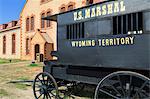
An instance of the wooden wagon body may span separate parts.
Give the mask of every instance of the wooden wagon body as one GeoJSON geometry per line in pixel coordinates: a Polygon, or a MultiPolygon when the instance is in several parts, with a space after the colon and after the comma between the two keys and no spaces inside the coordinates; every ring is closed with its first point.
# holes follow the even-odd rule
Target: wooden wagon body
{"type": "Polygon", "coordinates": [[[57,22],[57,51],[51,52],[51,55],[57,57],[57,60],[53,61],[45,61],[44,71],[52,75],[54,79],[61,81],[72,82],[78,82],[90,84],[98,85],[96,89],[95,98],[100,99],[98,98],[102,95],[98,95],[98,91],[104,93],[113,98],[136,98],[134,97],[142,98],[149,97],[148,93],[150,92],[149,90],[150,62],[150,7],[150,0],[119,0],[115,1],[108,1],[88,6],[81,8],[58,14],[54,15],[44,18],[45,20],[49,20],[57,22]],[[133,93],[127,91],[133,89],[130,87],[131,85],[137,88],[133,93]],[[137,89],[143,89],[143,92],[137,92],[137,89]],[[116,93],[111,93],[112,89],[116,91],[116,93]],[[106,92],[110,86],[113,87],[106,92]],[[134,83],[139,82],[139,85],[134,83]],[[110,84],[106,83],[110,81],[110,84]],[[123,89],[123,91],[119,91],[123,89]],[[129,95],[134,94],[135,95],[129,95]]]}

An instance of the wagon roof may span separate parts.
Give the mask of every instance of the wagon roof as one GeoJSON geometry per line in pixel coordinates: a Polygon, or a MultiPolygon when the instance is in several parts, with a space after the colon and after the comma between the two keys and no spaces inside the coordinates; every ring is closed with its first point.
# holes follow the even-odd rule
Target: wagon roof
{"type": "MultiPolygon", "coordinates": [[[[142,0],[144,1],[140,0],[131,0],[133,1],[129,0],[108,0],[106,1],[97,3],[82,7],[78,8],[68,11],[56,14],[42,18],[42,19],[46,20],[57,21],[57,16],[60,15],[75,11],[84,9],[89,8],[93,6],[96,6],[100,4],[110,3],[112,1],[126,1],[126,3],[128,8],[125,12],[124,10],[124,13],[119,13],[121,14],[125,14],[126,13],[127,14],[128,13],[140,11],[145,10],[150,10],[149,5],[150,7],[150,3],[149,0],[142,0]],[[137,6],[139,7],[136,7],[137,6]]],[[[117,15],[116,13],[115,15],[117,15]]]]}
{"type": "Polygon", "coordinates": [[[108,0],[106,1],[105,1],[93,4],[86,6],[78,8],[71,10],[63,12],[49,16],[43,18],[41,19],[46,20],[57,21],[57,16],[63,14],[74,11],[79,10],[81,9],[90,7],[98,4],[102,4],[108,2],[115,1],[117,0],[108,0]]]}

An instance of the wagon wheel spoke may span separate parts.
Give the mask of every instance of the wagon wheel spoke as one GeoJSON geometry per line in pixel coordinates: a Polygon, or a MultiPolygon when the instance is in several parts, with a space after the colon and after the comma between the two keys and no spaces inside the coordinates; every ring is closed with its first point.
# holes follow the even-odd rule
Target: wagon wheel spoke
{"type": "Polygon", "coordinates": [[[48,87],[49,78],[50,77],[47,77],[46,84],[48,87]]]}
{"type": "Polygon", "coordinates": [[[112,89],[118,94],[121,95],[121,93],[112,85],[111,84],[112,89]]]}
{"type": "Polygon", "coordinates": [[[40,78],[38,77],[37,79],[39,80],[41,84],[44,84],[40,78]]]}
{"type": "Polygon", "coordinates": [[[112,96],[110,97],[117,99],[121,98],[126,99],[149,99],[150,97],[149,93],[150,91],[150,79],[138,73],[127,71],[121,71],[119,72],[112,73],[108,75],[101,80],[97,86],[95,91],[95,95],[94,97],[95,99],[99,99],[103,98],[103,94],[109,95],[108,96],[108,97],[112,96]],[[120,94],[119,96],[116,94],[120,94]],[[103,93],[102,95],[100,94],[103,93]]]}
{"type": "Polygon", "coordinates": [[[148,82],[149,81],[145,81],[144,83],[138,90],[133,97],[134,98],[139,94],[144,87],[148,82]]]}
{"type": "Polygon", "coordinates": [[[45,82],[44,75],[42,75],[42,80],[43,78],[42,82],[43,80],[43,84],[47,84],[45,82]]]}
{"type": "Polygon", "coordinates": [[[46,85],[49,86],[54,85],[54,83],[49,79],[51,78],[47,77],[46,85]]]}
{"type": "Polygon", "coordinates": [[[45,93],[43,99],[45,99],[45,95],[46,97],[45,93]]]}
{"type": "Polygon", "coordinates": [[[118,74],[117,77],[122,91],[123,92],[123,96],[125,96],[125,92],[123,86],[121,82],[120,76],[118,74]]]}
{"type": "Polygon", "coordinates": [[[53,98],[55,96],[51,91],[50,93],[52,96],[53,98]]]}
{"type": "MultiPolygon", "coordinates": [[[[47,97],[49,97],[51,99],[51,97],[49,93],[47,93],[48,96],[47,97]]],[[[47,98],[47,99],[48,99],[49,98],[47,98]]]]}
{"type": "Polygon", "coordinates": [[[41,90],[39,89],[40,90],[35,90],[35,92],[39,92],[41,90]]]}
{"type": "Polygon", "coordinates": [[[127,95],[129,98],[131,94],[131,88],[132,80],[132,76],[130,75],[129,88],[129,93],[128,91],[127,95]]]}
{"type": "Polygon", "coordinates": [[[36,99],[38,99],[44,94],[39,94],[41,95],[37,97],[39,98],[36,99]]]}
{"type": "MultiPolygon", "coordinates": [[[[48,99],[48,94],[46,94],[46,99],[48,99]]],[[[51,99],[51,98],[50,97],[50,99],[51,99]]]]}
{"type": "Polygon", "coordinates": [[[150,95],[146,93],[147,92],[142,92],[143,96],[148,97],[150,95]]]}
{"type": "Polygon", "coordinates": [[[34,86],[39,88],[41,85],[37,85],[37,84],[34,86]]]}
{"type": "Polygon", "coordinates": [[[58,95],[58,89],[57,84],[55,80],[50,74],[46,73],[42,72],[44,73],[39,73],[35,78],[33,85],[33,89],[34,95],[36,99],[42,99],[40,98],[45,99],[51,99],[52,97],[56,98],[58,95]],[[54,94],[53,92],[54,90],[54,94]]]}
{"type": "Polygon", "coordinates": [[[98,90],[116,99],[121,99],[117,97],[108,92],[101,89],[98,90]]]}
{"type": "Polygon", "coordinates": [[[116,89],[118,88],[116,88],[111,84],[109,83],[111,82],[107,82],[110,86],[117,94],[121,95],[121,93],[116,89]]]}
{"type": "Polygon", "coordinates": [[[48,91],[55,90],[55,88],[52,88],[48,87],[47,89],[48,91]]]}

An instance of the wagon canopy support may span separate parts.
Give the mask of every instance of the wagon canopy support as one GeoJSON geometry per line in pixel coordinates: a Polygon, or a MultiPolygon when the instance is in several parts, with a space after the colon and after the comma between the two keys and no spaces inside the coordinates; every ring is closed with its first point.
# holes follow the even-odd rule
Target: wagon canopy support
{"type": "Polygon", "coordinates": [[[124,71],[120,71],[118,72],[112,73],[102,79],[99,83],[95,91],[95,99],[107,98],[122,99],[149,99],[150,97],[149,92],[150,94],[150,79],[140,74],[134,72],[124,71]]]}

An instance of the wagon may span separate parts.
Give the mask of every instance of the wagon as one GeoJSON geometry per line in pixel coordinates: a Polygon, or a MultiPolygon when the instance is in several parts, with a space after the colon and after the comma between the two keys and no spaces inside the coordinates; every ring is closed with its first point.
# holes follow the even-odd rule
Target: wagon
{"type": "Polygon", "coordinates": [[[43,18],[45,20],[49,20],[57,22],[57,51],[52,51],[51,54],[53,57],[57,57],[58,60],[44,61],[45,66],[43,68],[43,72],[38,74],[35,78],[33,88],[34,95],[36,99],[58,99],[62,96],[59,95],[61,86],[74,87],[80,87],[81,90],[83,86],[93,85],[95,89],[95,93],[93,96],[94,99],[103,99],[107,98],[112,99],[150,99],[150,57],[150,52],[149,54],[150,46],[150,0],[111,0],[87,6],[66,12],[57,14],[43,18]]]}

